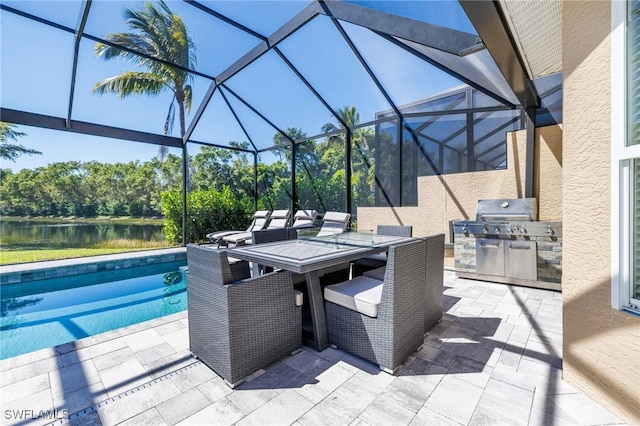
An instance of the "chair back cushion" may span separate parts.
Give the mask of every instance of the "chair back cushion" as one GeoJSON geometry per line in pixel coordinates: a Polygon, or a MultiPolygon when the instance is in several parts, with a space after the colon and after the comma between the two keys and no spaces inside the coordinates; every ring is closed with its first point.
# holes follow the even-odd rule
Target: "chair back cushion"
{"type": "Polygon", "coordinates": [[[315,219],[317,215],[317,211],[315,210],[297,210],[294,216],[294,219],[302,219],[315,220],[315,219]]]}
{"type": "Polygon", "coordinates": [[[271,219],[266,229],[276,229],[285,228],[288,224],[290,216],[290,210],[275,210],[271,215],[271,219]]]}
{"type": "Polygon", "coordinates": [[[301,227],[313,227],[314,225],[317,214],[317,210],[298,210],[294,216],[294,222],[292,227],[296,228],[301,227]]]}
{"type": "Polygon", "coordinates": [[[317,235],[319,236],[330,235],[344,232],[349,221],[350,217],[350,213],[334,212],[326,212],[323,218],[323,224],[321,229],[317,235]]]}
{"type": "Polygon", "coordinates": [[[326,212],[323,218],[323,222],[332,222],[341,223],[346,227],[350,218],[350,213],[336,212],[328,211],[330,212],[326,212]]]}
{"type": "Polygon", "coordinates": [[[251,231],[264,228],[271,214],[271,211],[266,210],[262,211],[257,211],[254,213],[252,222],[245,232],[251,232],[251,231]]]}
{"type": "Polygon", "coordinates": [[[271,219],[289,219],[290,215],[290,210],[285,209],[283,210],[275,210],[270,214],[271,219]]]}

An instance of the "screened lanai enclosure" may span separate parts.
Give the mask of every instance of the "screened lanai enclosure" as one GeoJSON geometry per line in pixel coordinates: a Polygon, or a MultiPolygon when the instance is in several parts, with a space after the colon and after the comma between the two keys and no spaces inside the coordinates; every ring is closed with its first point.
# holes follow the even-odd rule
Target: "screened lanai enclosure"
{"type": "MultiPolygon", "coordinates": [[[[507,168],[507,132],[526,129],[532,142],[533,128],[561,122],[561,76],[553,64],[535,69],[517,49],[526,42],[509,29],[518,15],[506,15],[504,2],[442,1],[127,1],[63,1],[4,1],[0,4],[2,28],[1,120],[31,129],[46,129],[58,151],[65,152],[65,139],[82,135],[82,149],[92,150],[98,158],[109,155],[106,141],[119,140],[122,156],[142,144],[160,148],[156,167],[178,171],[181,179],[160,178],[164,189],[175,189],[182,214],[182,244],[194,239],[185,232],[207,198],[189,198],[189,194],[211,191],[244,200],[254,209],[310,209],[348,211],[357,222],[357,207],[417,206],[418,177],[507,168]]],[[[218,225],[202,221],[196,234],[209,232],[218,225]]]]}

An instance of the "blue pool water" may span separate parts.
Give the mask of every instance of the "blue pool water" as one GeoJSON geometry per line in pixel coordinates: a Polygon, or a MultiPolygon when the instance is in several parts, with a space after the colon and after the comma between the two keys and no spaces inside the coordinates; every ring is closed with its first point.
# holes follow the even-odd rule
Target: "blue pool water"
{"type": "Polygon", "coordinates": [[[186,274],[183,267],[187,261],[179,261],[147,266],[108,271],[63,278],[35,281],[31,283],[15,285],[5,285],[1,287],[0,314],[0,360],[48,347],[54,346],[122,327],[181,311],[186,310],[186,274]]]}

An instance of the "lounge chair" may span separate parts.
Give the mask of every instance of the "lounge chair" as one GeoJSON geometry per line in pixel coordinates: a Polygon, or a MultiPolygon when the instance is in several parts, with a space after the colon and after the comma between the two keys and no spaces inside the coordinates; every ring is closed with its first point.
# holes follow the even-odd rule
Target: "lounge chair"
{"type": "Polygon", "coordinates": [[[288,224],[290,216],[290,210],[276,210],[271,213],[269,225],[265,228],[254,229],[250,231],[224,236],[223,239],[227,245],[230,244],[236,245],[251,244],[252,234],[253,231],[257,231],[263,229],[267,229],[271,230],[276,229],[284,229],[288,224]]]}
{"type": "Polygon", "coordinates": [[[233,230],[219,231],[212,233],[207,234],[206,236],[211,242],[219,245],[224,242],[224,237],[239,233],[250,232],[254,230],[258,230],[264,228],[271,214],[271,211],[256,211],[253,216],[252,222],[246,231],[233,230]]]}
{"type": "Polygon", "coordinates": [[[322,227],[316,236],[321,236],[332,235],[342,233],[345,231],[348,225],[350,217],[350,213],[336,212],[326,212],[323,218],[323,222],[322,227]]]}
{"type": "Polygon", "coordinates": [[[294,291],[290,273],[286,271],[270,273],[256,278],[236,281],[227,259],[227,251],[209,246],[187,245],[187,258],[189,267],[188,312],[190,351],[206,365],[223,378],[230,387],[235,387],[249,375],[301,349],[301,294],[294,291]]]}
{"type": "Polygon", "coordinates": [[[317,215],[317,210],[298,210],[294,215],[294,221],[291,227],[294,228],[310,228],[314,226],[317,215]]]}
{"type": "Polygon", "coordinates": [[[326,286],[324,292],[326,319],[329,343],[339,348],[378,364],[382,370],[393,373],[405,359],[423,344],[424,327],[425,279],[426,271],[425,260],[427,242],[421,238],[410,242],[390,247],[385,275],[383,281],[361,276],[337,284],[326,286]]]}

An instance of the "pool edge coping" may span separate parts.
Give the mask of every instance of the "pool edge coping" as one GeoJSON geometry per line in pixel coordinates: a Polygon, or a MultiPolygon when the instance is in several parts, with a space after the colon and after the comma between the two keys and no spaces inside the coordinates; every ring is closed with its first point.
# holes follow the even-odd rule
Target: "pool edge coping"
{"type": "Polygon", "coordinates": [[[177,261],[186,260],[186,247],[176,247],[172,248],[138,251],[76,258],[9,265],[0,266],[0,286],[35,281],[42,279],[57,278],[82,274],[140,266],[177,261]]]}

